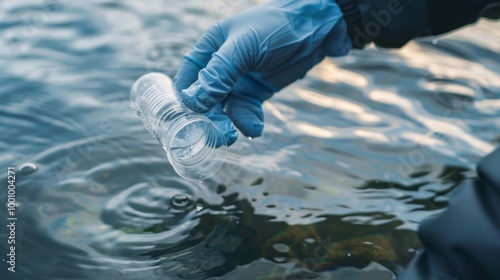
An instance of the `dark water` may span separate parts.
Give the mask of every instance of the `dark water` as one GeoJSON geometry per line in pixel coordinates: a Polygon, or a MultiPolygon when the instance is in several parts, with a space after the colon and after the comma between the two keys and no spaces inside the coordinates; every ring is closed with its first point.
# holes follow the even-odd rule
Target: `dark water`
{"type": "MultiPolygon", "coordinates": [[[[206,27],[221,17],[255,4],[251,1],[31,1],[0,1],[0,130],[2,203],[7,202],[7,166],[16,167],[16,273],[7,272],[7,233],[2,225],[0,279],[380,279],[391,279],[402,270],[421,247],[415,233],[418,222],[446,207],[447,196],[462,180],[475,177],[474,167],[478,160],[500,143],[500,33],[498,23],[484,22],[444,38],[423,40],[396,51],[372,49],[335,60],[325,60],[304,79],[285,89],[265,105],[266,129],[263,138],[251,140],[242,138],[231,147],[227,163],[215,177],[200,183],[179,179],[169,164],[161,146],[147,132],[137,116],[131,113],[126,102],[131,84],[144,73],[158,71],[173,75],[186,52],[206,27]]],[[[1,210],[0,220],[7,225],[7,212],[1,210]]]]}

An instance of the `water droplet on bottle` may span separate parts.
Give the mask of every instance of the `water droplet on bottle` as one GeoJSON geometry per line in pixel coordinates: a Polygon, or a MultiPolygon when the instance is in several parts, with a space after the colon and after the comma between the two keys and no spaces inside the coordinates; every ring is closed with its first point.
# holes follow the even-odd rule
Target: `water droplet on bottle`
{"type": "Polygon", "coordinates": [[[197,181],[201,184],[203,183],[203,180],[201,180],[197,181]]]}
{"type": "Polygon", "coordinates": [[[37,170],[37,166],[33,163],[31,163],[27,162],[29,163],[24,163],[19,166],[19,169],[21,173],[25,175],[30,174],[36,171],[37,170]]]}
{"type": "Polygon", "coordinates": [[[249,141],[250,140],[254,139],[252,137],[248,137],[249,141]]]}
{"type": "Polygon", "coordinates": [[[189,197],[187,195],[183,194],[177,194],[172,197],[171,202],[172,206],[178,208],[183,208],[189,205],[191,201],[189,197]]]}
{"type": "Polygon", "coordinates": [[[348,252],[347,257],[351,257],[351,254],[349,253],[348,252]]]}
{"type": "Polygon", "coordinates": [[[433,45],[437,45],[438,44],[438,40],[437,39],[433,39],[432,42],[433,45]]]}
{"type": "Polygon", "coordinates": [[[203,210],[203,205],[201,204],[197,204],[196,208],[196,212],[197,211],[199,212],[203,210]]]}

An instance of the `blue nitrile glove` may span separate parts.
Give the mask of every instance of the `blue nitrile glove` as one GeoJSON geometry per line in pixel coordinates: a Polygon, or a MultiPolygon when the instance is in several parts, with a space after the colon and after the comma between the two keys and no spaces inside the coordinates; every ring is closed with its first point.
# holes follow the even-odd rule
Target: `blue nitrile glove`
{"type": "Polygon", "coordinates": [[[326,56],[343,56],[351,49],[351,42],[347,33],[347,25],[342,19],[342,13],[334,0],[276,0],[253,7],[221,21],[210,27],[187,55],[173,81],[181,94],[182,100],[187,107],[198,113],[208,113],[208,117],[216,122],[226,136],[228,146],[236,141],[237,133],[232,123],[247,137],[259,137],[263,130],[263,118],[262,103],[280,89],[305,76],[306,72],[326,56]]]}

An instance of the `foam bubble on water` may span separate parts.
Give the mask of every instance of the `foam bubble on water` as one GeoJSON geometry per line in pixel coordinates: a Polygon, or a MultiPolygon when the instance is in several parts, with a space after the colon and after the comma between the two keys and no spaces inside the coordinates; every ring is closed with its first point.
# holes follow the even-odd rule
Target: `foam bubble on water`
{"type": "Polygon", "coordinates": [[[278,252],[283,253],[287,253],[291,250],[290,249],[286,244],[281,243],[277,243],[273,245],[273,248],[278,252]]]}
{"type": "Polygon", "coordinates": [[[172,197],[171,202],[172,206],[176,207],[177,208],[183,208],[187,206],[191,203],[191,200],[187,195],[183,194],[177,194],[172,197]]]}
{"type": "Polygon", "coordinates": [[[197,204],[196,208],[196,212],[197,211],[199,212],[203,210],[203,205],[199,204],[197,204]]]}
{"type": "Polygon", "coordinates": [[[19,169],[21,173],[25,175],[30,174],[36,171],[38,168],[35,163],[33,163],[27,162],[29,163],[24,163],[19,166],[19,169]]]}
{"type": "Polygon", "coordinates": [[[275,262],[281,263],[287,260],[286,259],[285,257],[275,257],[273,258],[275,262]]]}
{"type": "Polygon", "coordinates": [[[315,240],[314,239],[309,237],[310,238],[307,238],[303,241],[310,244],[311,244],[315,242],[315,240]]]}

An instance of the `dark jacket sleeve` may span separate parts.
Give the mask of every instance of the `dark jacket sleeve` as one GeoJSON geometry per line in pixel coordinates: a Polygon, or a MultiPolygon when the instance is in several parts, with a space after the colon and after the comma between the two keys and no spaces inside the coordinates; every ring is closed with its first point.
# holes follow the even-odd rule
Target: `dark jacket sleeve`
{"type": "Polygon", "coordinates": [[[420,225],[418,233],[425,249],[415,257],[399,280],[423,280],[446,279],[473,280],[477,279],[488,280],[500,279],[500,148],[481,161],[477,168],[478,174],[478,179],[464,182],[455,190],[450,198],[447,209],[435,217],[426,220],[420,225]]]}
{"type": "Polygon", "coordinates": [[[410,40],[417,37],[436,35],[442,34],[475,22],[481,17],[496,19],[500,18],[500,0],[336,0],[344,14],[344,18],[347,23],[349,34],[355,48],[363,48],[366,44],[373,42],[380,47],[391,48],[400,48],[410,40]]]}

